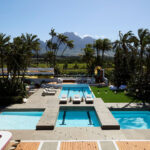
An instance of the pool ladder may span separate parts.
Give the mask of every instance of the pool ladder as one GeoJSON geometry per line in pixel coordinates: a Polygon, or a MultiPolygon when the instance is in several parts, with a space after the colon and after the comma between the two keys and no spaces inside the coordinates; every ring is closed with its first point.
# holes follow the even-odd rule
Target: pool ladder
{"type": "Polygon", "coordinates": [[[89,125],[93,125],[89,111],[87,111],[87,115],[89,120],[89,125]]]}
{"type": "Polygon", "coordinates": [[[64,111],[63,117],[62,124],[59,125],[67,125],[65,123],[66,111],[64,111]]]}

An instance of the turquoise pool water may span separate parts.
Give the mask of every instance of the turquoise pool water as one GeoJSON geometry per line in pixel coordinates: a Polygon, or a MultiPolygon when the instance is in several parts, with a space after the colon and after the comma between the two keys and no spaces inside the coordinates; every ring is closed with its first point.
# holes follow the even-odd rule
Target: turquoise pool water
{"type": "Polygon", "coordinates": [[[91,94],[94,99],[94,95],[91,91],[88,85],[89,84],[72,84],[70,85],[64,85],[63,84],[62,89],[59,96],[60,99],[63,94],[67,95],[68,98],[73,97],[75,95],[80,95],[80,97],[86,98],[84,97],[88,94],[91,94]]]}
{"type": "Polygon", "coordinates": [[[97,127],[101,126],[97,116],[95,110],[90,108],[84,109],[79,108],[77,109],[68,109],[70,110],[66,109],[60,109],[56,124],[56,127],[97,127]]]}
{"type": "Polygon", "coordinates": [[[150,111],[111,111],[113,115],[116,119],[120,125],[121,129],[150,129],[150,111]]]}
{"type": "Polygon", "coordinates": [[[31,129],[36,129],[36,125],[38,122],[43,113],[43,111],[28,111],[30,112],[24,111],[19,111],[21,112],[16,111],[10,112],[11,111],[7,111],[0,113],[0,130],[22,130],[26,129],[24,130],[31,129]]]}

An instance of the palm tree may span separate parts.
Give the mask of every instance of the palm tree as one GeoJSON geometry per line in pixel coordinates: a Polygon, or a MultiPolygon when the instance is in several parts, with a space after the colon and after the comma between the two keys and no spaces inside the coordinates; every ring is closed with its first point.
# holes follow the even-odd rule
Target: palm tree
{"type": "Polygon", "coordinates": [[[68,37],[62,34],[58,34],[57,37],[57,42],[58,40],[57,44],[58,43],[56,54],[57,56],[57,53],[61,44],[63,44],[67,43],[68,39],[68,37]]]}
{"type": "Polygon", "coordinates": [[[106,38],[102,40],[102,48],[101,46],[102,50],[102,63],[103,65],[104,58],[104,54],[107,50],[108,52],[112,47],[111,41],[108,39],[106,38]]]}
{"type": "Polygon", "coordinates": [[[138,37],[137,38],[135,37],[136,38],[138,47],[140,51],[139,53],[140,59],[139,66],[142,74],[143,70],[142,72],[143,69],[142,68],[143,61],[143,57],[146,51],[147,46],[149,45],[149,41],[150,31],[147,29],[139,29],[138,32],[138,37]]]}
{"type": "Polygon", "coordinates": [[[46,45],[46,49],[48,52],[48,47],[51,52],[53,49],[53,45],[52,47],[53,43],[53,39],[57,36],[57,32],[56,34],[55,29],[52,28],[49,34],[51,37],[51,39],[45,42],[48,43],[46,45]]]}
{"type": "Polygon", "coordinates": [[[102,47],[103,43],[102,39],[98,39],[94,42],[93,47],[94,48],[96,49],[96,53],[97,59],[96,61],[98,62],[96,62],[98,66],[100,62],[99,63],[100,59],[100,51],[102,47]]]}
{"type": "Polygon", "coordinates": [[[4,66],[5,54],[6,52],[9,47],[10,36],[6,36],[6,34],[0,33],[0,55],[1,61],[2,73],[3,79],[4,77],[4,66]]]}
{"type": "Polygon", "coordinates": [[[67,41],[66,44],[66,45],[63,50],[61,56],[63,56],[64,52],[68,49],[66,48],[72,49],[74,47],[73,40],[69,40],[71,41],[67,41]]]}
{"type": "Polygon", "coordinates": [[[111,49],[112,45],[111,46],[111,41],[109,39],[105,38],[106,39],[100,39],[96,40],[94,44],[93,43],[93,47],[96,49],[97,61],[98,65],[100,63],[98,62],[100,58],[100,51],[102,51],[102,57],[101,66],[103,63],[104,59],[104,55],[105,51],[107,51],[111,49]]]}
{"type": "Polygon", "coordinates": [[[92,75],[94,70],[94,52],[93,45],[89,44],[87,44],[85,48],[83,50],[84,52],[83,59],[86,63],[88,72],[91,76],[92,75]]]}
{"type": "MultiPolygon", "coordinates": [[[[116,79],[114,80],[121,80],[117,83],[123,84],[127,84],[128,80],[129,82],[130,76],[129,62],[129,58],[130,54],[129,52],[131,47],[131,44],[133,41],[134,36],[132,32],[130,31],[125,34],[122,34],[119,30],[119,40],[116,40],[113,44],[113,50],[115,50],[118,54],[118,49],[120,52],[119,57],[123,58],[122,59],[121,64],[119,65],[120,67],[118,71],[121,70],[123,70],[119,73],[121,73],[120,75],[120,79],[117,79],[117,77],[115,77],[116,79]]],[[[117,59],[118,55],[116,55],[116,60],[119,59],[118,57],[117,59]]],[[[119,68],[116,66],[115,66],[115,67],[119,68]]],[[[119,86],[118,84],[117,86],[119,86]]]]}
{"type": "Polygon", "coordinates": [[[53,55],[53,66],[55,71],[57,72],[56,63],[56,57],[58,53],[58,51],[59,51],[62,44],[66,44],[68,43],[68,44],[67,46],[71,48],[72,48],[72,42],[68,42],[69,41],[67,36],[63,35],[64,34],[59,34],[54,31],[54,29],[51,29],[51,32],[48,34],[52,37],[47,41],[45,42],[47,43],[46,46],[48,48],[46,48],[48,52],[49,50],[52,51],[53,55]]]}
{"type": "Polygon", "coordinates": [[[123,48],[124,54],[128,54],[128,51],[130,47],[131,43],[131,39],[133,39],[133,35],[134,36],[132,32],[132,31],[127,32],[126,34],[122,34],[120,30],[119,33],[119,40],[116,40],[113,44],[113,49],[115,49],[117,47],[121,48],[122,50],[123,48]]]}
{"type": "Polygon", "coordinates": [[[26,69],[29,64],[31,56],[32,56],[32,52],[34,51],[36,52],[40,50],[39,45],[40,47],[39,38],[38,40],[37,35],[28,34],[27,32],[27,34],[23,35],[25,34],[20,35],[22,36],[20,37],[23,42],[23,46],[22,53],[23,54],[25,59],[24,58],[24,62],[26,62],[26,65],[24,67],[24,73],[26,69]]]}

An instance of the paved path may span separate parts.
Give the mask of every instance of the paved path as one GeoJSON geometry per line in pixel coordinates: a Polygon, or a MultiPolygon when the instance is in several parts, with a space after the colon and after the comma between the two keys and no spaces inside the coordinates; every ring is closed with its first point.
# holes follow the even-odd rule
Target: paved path
{"type": "MultiPolygon", "coordinates": [[[[21,141],[18,145],[16,149],[17,150],[54,150],[150,150],[150,141],[146,140],[147,141],[132,141],[126,140],[122,141],[114,140],[96,140],[88,141],[90,140],[78,141],[70,141],[72,140],[66,141],[49,141],[51,140],[43,141],[38,141],[34,140],[30,141],[29,140],[27,141],[21,141]]],[[[13,140],[10,145],[13,145],[13,140]]]]}

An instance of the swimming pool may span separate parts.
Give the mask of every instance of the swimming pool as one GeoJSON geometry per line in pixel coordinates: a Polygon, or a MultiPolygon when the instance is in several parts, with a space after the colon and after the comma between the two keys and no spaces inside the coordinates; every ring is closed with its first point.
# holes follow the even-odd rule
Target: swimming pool
{"type": "Polygon", "coordinates": [[[98,118],[96,113],[94,109],[95,108],[87,108],[60,108],[59,114],[57,119],[56,126],[57,127],[100,127],[101,125],[98,118]]]}
{"type": "Polygon", "coordinates": [[[113,115],[120,125],[120,128],[123,129],[150,129],[150,111],[111,111],[113,115]]]}
{"type": "Polygon", "coordinates": [[[36,125],[38,122],[43,113],[43,111],[5,111],[1,113],[0,114],[0,130],[22,130],[26,129],[24,130],[31,129],[36,129],[36,125]]]}
{"type": "Polygon", "coordinates": [[[92,95],[93,99],[95,97],[93,93],[88,85],[89,84],[72,84],[68,85],[64,85],[63,84],[62,89],[59,96],[60,99],[63,94],[67,95],[68,98],[70,98],[74,96],[75,95],[79,95],[82,99],[82,97],[85,98],[87,94],[88,94],[92,95]]]}

